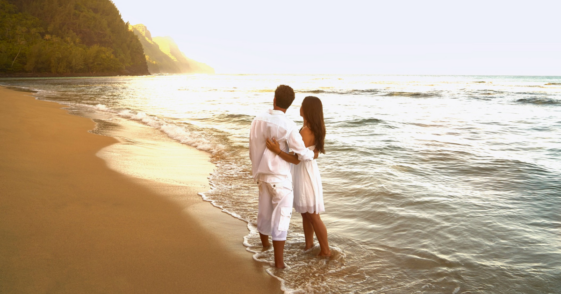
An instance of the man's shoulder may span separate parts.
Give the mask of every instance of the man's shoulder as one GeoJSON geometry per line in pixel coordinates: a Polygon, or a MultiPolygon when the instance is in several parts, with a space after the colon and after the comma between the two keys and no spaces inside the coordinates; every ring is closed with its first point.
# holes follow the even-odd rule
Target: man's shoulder
{"type": "Polygon", "coordinates": [[[264,111],[266,112],[263,112],[255,116],[254,121],[259,120],[269,120],[267,119],[271,116],[268,111],[264,111]]]}
{"type": "Polygon", "coordinates": [[[296,128],[297,127],[295,122],[290,119],[287,117],[285,117],[286,124],[287,128],[287,130],[291,130],[296,128]]]}
{"type": "Polygon", "coordinates": [[[254,122],[259,121],[279,126],[289,131],[290,131],[296,127],[296,123],[284,115],[272,115],[269,111],[265,111],[254,118],[254,122]]]}

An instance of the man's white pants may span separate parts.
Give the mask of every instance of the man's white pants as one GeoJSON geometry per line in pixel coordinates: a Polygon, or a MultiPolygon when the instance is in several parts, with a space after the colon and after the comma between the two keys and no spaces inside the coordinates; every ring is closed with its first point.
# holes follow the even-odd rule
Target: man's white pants
{"type": "Polygon", "coordinates": [[[293,193],[292,184],[290,181],[270,183],[268,182],[259,181],[259,201],[257,223],[257,227],[259,232],[264,235],[271,235],[274,242],[275,241],[285,241],[286,239],[292,212],[293,200],[294,196],[293,193]]]}

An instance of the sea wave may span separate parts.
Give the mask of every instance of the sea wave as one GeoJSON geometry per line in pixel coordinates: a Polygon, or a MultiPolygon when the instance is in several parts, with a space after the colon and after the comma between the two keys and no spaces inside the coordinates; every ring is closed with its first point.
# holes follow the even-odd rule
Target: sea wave
{"type": "Polygon", "coordinates": [[[422,127],[443,127],[443,125],[435,124],[428,124],[412,122],[410,123],[406,123],[408,124],[417,126],[422,127]]]}
{"type": "Polygon", "coordinates": [[[223,122],[237,123],[238,124],[248,125],[252,122],[254,117],[249,115],[241,114],[234,114],[228,113],[230,114],[220,114],[212,118],[213,120],[223,122]]]}
{"type": "Polygon", "coordinates": [[[300,93],[321,94],[331,94],[352,95],[359,95],[372,94],[376,94],[380,92],[380,90],[378,89],[354,89],[350,90],[332,89],[328,90],[326,89],[309,89],[305,90],[298,90],[295,92],[300,93]]]}
{"type": "Polygon", "coordinates": [[[548,98],[536,97],[532,97],[530,98],[524,98],[516,100],[517,103],[529,104],[542,105],[561,105],[561,100],[554,99],[548,98]]]}
{"type": "Polygon", "coordinates": [[[341,122],[336,125],[339,127],[357,127],[377,124],[384,123],[384,121],[380,119],[374,118],[362,118],[360,119],[352,120],[341,122]]]}
{"type": "Polygon", "coordinates": [[[405,97],[420,98],[424,98],[437,97],[441,96],[437,93],[431,92],[390,92],[383,95],[384,96],[394,96],[405,97]]]}
{"type": "Polygon", "coordinates": [[[523,95],[527,95],[540,96],[545,96],[549,95],[548,93],[544,92],[513,92],[509,94],[523,95]]]}
{"type": "Polygon", "coordinates": [[[226,89],[208,88],[203,89],[189,88],[179,88],[176,90],[180,91],[199,92],[235,92],[237,91],[236,88],[230,89],[226,89]]]}
{"type": "Polygon", "coordinates": [[[498,95],[505,94],[505,91],[495,90],[490,89],[487,89],[483,90],[478,90],[471,92],[477,95],[498,95]]]}
{"type": "Polygon", "coordinates": [[[9,89],[21,92],[32,93],[36,93],[39,91],[28,87],[20,86],[11,86],[1,85],[4,87],[8,89],[9,89]]]}
{"type": "Polygon", "coordinates": [[[179,142],[196,148],[202,151],[208,152],[215,156],[222,154],[226,149],[224,145],[214,142],[206,136],[204,131],[194,129],[194,126],[189,126],[188,124],[171,122],[153,115],[150,115],[140,111],[135,111],[128,109],[112,109],[103,104],[91,105],[81,104],[76,106],[114,114],[120,117],[140,122],[153,128],[158,129],[164,133],[169,137],[179,142]]]}
{"type": "MultiPolygon", "coordinates": [[[[296,89],[295,92],[305,94],[328,94],[351,95],[368,95],[379,94],[383,96],[397,96],[419,98],[437,97],[442,96],[438,93],[433,91],[431,92],[410,92],[400,91],[386,92],[381,89],[296,89]]],[[[255,89],[253,90],[245,90],[242,92],[265,93],[272,93],[275,91],[272,89],[255,89]]],[[[205,91],[210,92],[220,91],[221,92],[235,92],[239,90],[235,89],[215,89],[205,89],[205,91]]],[[[198,91],[195,89],[183,88],[179,88],[178,91],[198,91]]]]}

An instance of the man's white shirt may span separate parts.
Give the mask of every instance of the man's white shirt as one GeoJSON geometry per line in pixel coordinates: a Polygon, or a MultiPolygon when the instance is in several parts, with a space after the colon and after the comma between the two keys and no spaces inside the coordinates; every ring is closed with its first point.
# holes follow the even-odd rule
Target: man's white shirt
{"type": "Polygon", "coordinates": [[[265,147],[267,138],[274,138],[279,142],[281,150],[286,152],[291,151],[297,154],[300,161],[304,161],[313,160],[315,153],[307,148],[304,143],[295,123],[287,117],[284,112],[277,110],[270,110],[260,115],[253,120],[250,131],[250,138],[249,145],[253,176],[256,181],[273,182],[283,182],[287,180],[292,181],[290,170],[290,164],[265,147]]]}

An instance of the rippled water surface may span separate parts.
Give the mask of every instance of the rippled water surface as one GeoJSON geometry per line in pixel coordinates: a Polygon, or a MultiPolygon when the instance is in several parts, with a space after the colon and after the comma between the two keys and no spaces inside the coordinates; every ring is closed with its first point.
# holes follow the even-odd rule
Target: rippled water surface
{"type": "Polygon", "coordinates": [[[326,213],[322,214],[335,255],[329,260],[315,258],[319,248],[303,253],[303,236],[299,216],[294,215],[286,251],[288,270],[276,271],[266,266],[268,272],[283,280],[286,291],[381,293],[560,293],[561,284],[561,77],[435,76],[231,75],[164,75],[144,77],[0,80],[0,85],[22,87],[37,91],[38,98],[62,102],[82,111],[102,113],[108,117],[138,121],[160,130],[177,141],[211,153],[217,168],[210,178],[214,188],[203,196],[233,215],[249,222],[250,233],[245,242],[255,258],[268,264],[272,259],[272,251],[261,252],[254,226],[257,212],[257,189],[250,179],[250,165],[248,157],[248,131],[253,116],[271,107],[274,89],[280,84],[290,84],[297,92],[297,98],[287,114],[301,125],[298,109],[304,96],[313,95],[323,100],[327,128],[326,151],[318,160],[324,186],[326,213]]]}

